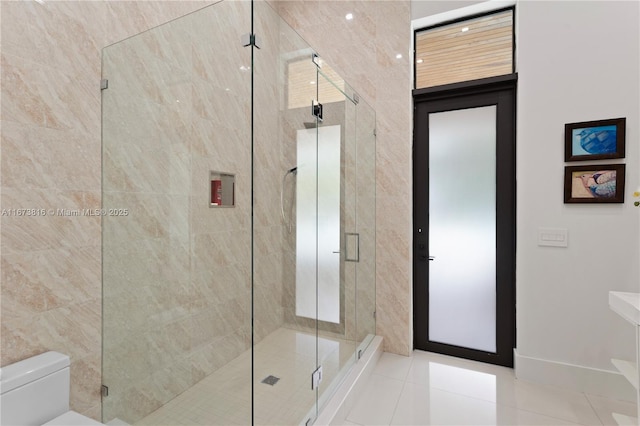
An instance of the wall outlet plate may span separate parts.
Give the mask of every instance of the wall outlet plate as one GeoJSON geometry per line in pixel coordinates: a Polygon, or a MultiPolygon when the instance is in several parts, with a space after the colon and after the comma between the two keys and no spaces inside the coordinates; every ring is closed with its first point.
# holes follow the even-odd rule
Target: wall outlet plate
{"type": "Polygon", "coordinates": [[[538,246],[563,247],[568,247],[568,230],[565,228],[544,228],[540,227],[538,230],[538,246]]]}

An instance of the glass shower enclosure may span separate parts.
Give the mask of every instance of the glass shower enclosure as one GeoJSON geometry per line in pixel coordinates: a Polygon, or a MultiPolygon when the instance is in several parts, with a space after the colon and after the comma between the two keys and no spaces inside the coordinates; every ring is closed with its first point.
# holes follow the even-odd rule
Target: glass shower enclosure
{"type": "Polygon", "coordinates": [[[103,187],[103,297],[103,383],[108,391],[103,397],[103,422],[119,421],[131,424],[310,424],[368,346],[375,332],[375,112],[265,1],[222,1],[103,49],[102,73],[109,86],[102,91],[103,187]]]}

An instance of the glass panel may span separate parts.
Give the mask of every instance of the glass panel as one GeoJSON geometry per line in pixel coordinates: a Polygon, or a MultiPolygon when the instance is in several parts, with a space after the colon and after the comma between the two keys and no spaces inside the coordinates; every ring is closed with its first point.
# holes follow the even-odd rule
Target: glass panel
{"type": "Polygon", "coordinates": [[[262,42],[259,49],[254,49],[254,200],[254,416],[255,424],[274,425],[298,425],[317,417],[316,391],[311,389],[311,377],[317,366],[316,312],[317,194],[317,155],[316,122],[311,113],[311,104],[317,95],[317,70],[311,59],[313,52],[307,43],[287,25],[266,2],[254,2],[254,27],[262,42]],[[288,98],[305,99],[299,106],[289,105],[288,98]],[[279,379],[275,384],[263,383],[269,375],[279,379]],[[291,72],[300,73],[298,77],[289,76],[291,72]],[[305,82],[305,87],[290,81],[305,82]],[[299,238],[304,231],[304,239],[299,238]]]}
{"type": "MultiPolygon", "coordinates": [[[[103,378],[111,393],[103,401],[103,422],[117,419],[133,424],[301,424],[318,417],[318,395],[328,396],[354,361],[357,332],[355,300],[358,262],[345,262],[347,252],[359,253],[356,241],[345,236],[358,234],[357,189],[357,108],[342,79],[325,63],[320,81],[307,43],[285,24],[267,2],[250,3],[227,0],[103,49],[103,77],[109,79],[109,88],[103,92],[103,208],[128,209],[129,215],[103,218],[103,378]],[[260,49],[242,46],[241,39],[253,26],[260,37],[260,49]],[[310,111],[313,99],[325,102],[324,120],[320,125],[310,111]],[[323,385],[312,391],[310,378],[319,365],[323,367],[323,385]],[[312,230],[302,239],[300,233],[306,220],[312,230]],[[307,276],[298,277],[306,258],[307,276]],[[307,81],[305,89],[291,81],[307,81]],[[306,290],[311,299],[298,299],[306,290]],[[296,71],[304,77],[288,79],[296,71]],[[297,107],[290,99],[304,99],[297,107]],[[303,313],[303,301],[311,307],[303,313]],[[320,280],[322,299],[317,299],[320,280]]],[[[376,256],[371,249],[363,251],[370,260],[376,256]]]]}
{"type": "Polygon", "coordinates": [[[489,352],[496,352],[495,320],[496,312],[496,198],[495,194],[496,174],[496,105],[484,107],[429,114],[429,255],[435,259],[429,263],[429,340],[489,352]]]}
{"type": "Polygon", "coordinates": [[[288,108],[309,107],[309,99],[323,98],[325,103],[334,102],[339,102],[344,99],[342,93],[345,89],[345,83],[338,73],[320,58],[319,61],[322,66],[322,73],[330,79],[339,90],[335,90],[333,85],[317,87],[309,83],[316,80],[316,70],[309,69],[307,63],[309,58],[305,57],[299,60],[287,62],[287,86],[289,89],[287,92],[287,102],[288,108]]]}
{"type": "Polygon", "coordinates": [[[376,244],[375,237],[376,215],[376,143],[375,126],[376,116],[372,107],[361,99],[357,106],[356,147],[356,182],[355,193],[356,215],[356,230],[358,237],[358,256],[356,284],[356,323],[357,327],[356,340],[358,347],[358,352],[364,353],[368,345],[375,335],[376,328],[375,323],[376,296],[375,275],[376,244]]]}
{"type": "Polygon", "coordinates": [[[318,408],[321,410],[355,361],[355,336],[356,332],[355,301],[357,263],[347,261],[347,256],[356,256],[352,239],[347,235],[356,233],[356,194],[356,103],[342,91],[344,84],[343,80],[334,81],[324,72],[335,73],[323,62],[318,79],[318,100],[323,106],[323,119],[318,128],[318,273],[318,302],[319,306],[318,343],[319,364],[323,370],[323,379],[318,392],[318,408]],[[322,317],[323,309],[333,313],[333,318],[322,317]]]}
{"type": "Polygon", "coordinates": [[[109,396],[103,399],[103,423],[118,419],[129,424],[251,424],[251,250],[251,162],[250,151],[251,51],[239,42],[242,32],[249,32],[251,5],[247,2],[221,2],[103,49],[103,77],[109,79],[109,88],[103,91],[103,207],[128,209],[128,216],[103,216],[103,383],[109,387],[109,396]],[[211,170],[235,174],[235,208],[210,208],[211,170]]]}
{"type": "Polygon", "coordinates": [[[415,67],[416,71],[416,88],[423,88],[513,73],[513,9],[422,31],[416,33],[415,67]]]}

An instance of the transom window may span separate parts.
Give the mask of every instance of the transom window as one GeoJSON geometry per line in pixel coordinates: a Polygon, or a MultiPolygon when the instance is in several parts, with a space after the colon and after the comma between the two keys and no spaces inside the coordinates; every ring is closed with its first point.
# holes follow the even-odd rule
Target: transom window
{"type": "Polygon", "coordinates": [[[415,35],[415,87],[418,89],[514,73],[513,56],[514,48],[513,9],[509,9],[487,15],[417,31],[415,35]]]}

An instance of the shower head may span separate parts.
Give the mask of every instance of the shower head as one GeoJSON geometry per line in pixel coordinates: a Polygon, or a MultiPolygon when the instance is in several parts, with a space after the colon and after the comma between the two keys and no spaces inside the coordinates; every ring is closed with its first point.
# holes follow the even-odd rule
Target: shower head
{"type": "Polygon", "coordinates": [[[297,172],[297,166],[296,166],[292,168],[287,171],[287,173],[292,173],[296,174],[297,172]]]}

